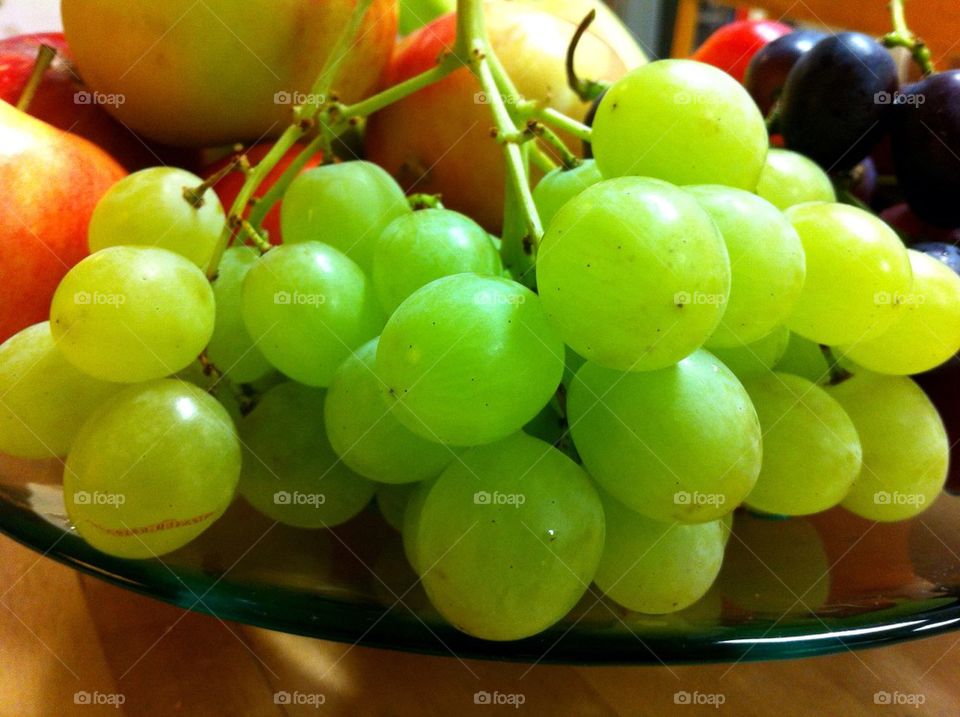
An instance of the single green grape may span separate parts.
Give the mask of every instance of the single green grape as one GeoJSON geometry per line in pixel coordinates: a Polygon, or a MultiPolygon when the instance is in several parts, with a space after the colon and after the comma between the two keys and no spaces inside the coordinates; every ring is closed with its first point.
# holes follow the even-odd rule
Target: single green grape
{"type": "Polygon", "coordinates": [[[386,387],[383,394],[397,419],[413,432],[435,442],[459,446],[487,444],[518,431],[544,407],[559,386],[564,367],[564,346],[549,324],[536,294],[510,279],[465,274],[441,278],[418,290],[396,310],[381,334],[375,369],[386,387]]]}
{"type": "Polygon", "coordinates": [[[300,383],[317,387],[328,386],[338,365],[356,348],[378,334],[383,324],[383,317],[369,280],[350,258],[333,247],[317,242],[305,242],[277,247],[266,254],[248,271],[242,287],[242,316],[250,335],[265,357],[281,372],[300,383]]]}
{"type": "Polygon", "coordinates": [[[621,370],[651,370],[670,366],[702,346],[720,323],[730,292],[730,264],[722,236],[707,213],[688,192],[656,180],[628,177],[594,184],[565,204],[552,220],[539,249],[536,270],[540,296],[549,319],[566,343],[580,355],[604,367],[621,370]]]}
{"type": "Polygon", "coordinates": [[[184,368],[201,353],[213,333],[216,311],[213,291],[203,272],[183,257],[167,250],[150,247],[120,246],[104,249],[86,258],[68,272],[55,292],[52,302],[50,320],[53,336],[60,350],[68,360],[85,373],[106,381],[133,383],[170,376],[184,368]]]}
{"type": "Polygon", "coordinates": [[[772,370],[785,354],[791,337],[789,330],[784,326],[779,326],[759,340],[743,345],[727,348],[720,348],[712,347],[708,349],[727,366],[741,380],[747,376],[758,374],[764,374],[772,370]]]}
{"type": "Polygon", "coordinates": [[[800,376],[816,383],[821,383],[830,376],[830,366],[820,345],[794,333],[790,333],[785,352],[775,364],[776,371],[800,376]]]}
{"type": "Polygon", "coordinates": [[[393,220],[381,233],[374,250],[372,277],[375,290],[382,306],[389,315],[413,292],[432,281],[441,277],[466,272],[488,275],[498,275],[502,270],[498,253],[485,230],[470,218],[456,212],[444,209],[426,209],[403,215],[393,220]]]}
{"type": "Polygon", "coordinates": [[[344,523],[364,509],[373,497],[375,484],[350,470],[337,456],[330,444],[324,426],[324,409],[325,391],[287,382],[268,391],[238,426],[244,446],[244,466],[239,485],[240,494],[260,512],[281,523],[302,528],[325,528],[344,523]]]}
{"type": "Polygon", "coordinates": [[[879,336],[842,347],[843,352],[847,358],[874,372],[898,375],[918,374],[934,368],[945,362],[960,351],[960,277],[947,265],[930,255],[912,250],[908,250],[913,276],[913,287],[902,299],[903,309],[894,323],[879,336]]]}
{"type": "Polygon", "coordinates": [[[203,270],[207,267],[226,225],[225,212],[215,192],[207,190],[198,203],[191,202],[184,192],[198,188],[204,181],[189,171],[173,167],[153,167],[135,172],[115,183],[99,201],[91,217],[88,238],[91,254],[107,247],[126,245],[154,246],[182,255],[203,270]]]}
{"type": "Polygon", "coordinates": [[[49,322],[42,322],[22,330],[0,345],[0,452],[21,458],[34,459],[65,456],[82,424],[97,407],[125,386],[121,384],[103,382],[79,371],[59,351],[51,333],[49,322]]]}
{"type": "Polygon", "coordinates": [[[793,206],[808,202],[836,202],[836,193],[830,178],[818,164],[803,155],[786,149],[770,148],[756,190],[757,194],[781,210],[785,210],[793,206]]]}
{"type": "Polygon", "coordinates": [[[193,540],[222,515],[234,498],[241,467],[241,452],[234,425],[224,408],[212,397],[187,381],[164,379],[125,388],[99,407],[77,433],[65,465],[63,491],[68,515],[79,533],[92,546],[108,554],[125,558],[150,558],[176,550],[193,540]]]}
{"type": "Polygon", "coordinates": [[[422,569],[422,582],[432,603],[445,618],[463,632],[488,640],[513,640],[537,634],[562,618],[583,596],[594,577],[604,545],[604,516],[601,502],[586,473],[570,459],[547,444],[519,432],[499,442],[467,451],[442,474],[427,493],[420,512],[416,534],[418,561],[422,569]]]}
{"type": "Polygon", "coordinates": [[[587,470],[606,491],[632,509],[654,519],[669,522],[699,523],[714,520],[734,510],[753,488],[761,467],[761,432],[758,417],[747,393],[733,373],[707,351],[699,351],[672,367],[653,372],[623,373],[606,369],[589,362],[579,370],[568,392],[567,413],[573,440],[587,470]]]}
{"type": "Polygon", "coordinates": [[[712,218],[724,239],[730,260],[731,272],[731,288],[728,302],[720,324],[707,341],[707,347],[736,347],[756,341],[767,335],[790,314],[802,291],[805,274],[805,259],[803,247],[795,230],[778,209],[755,195],[741,190],[714,185],[695,185],[687,188],[712,218]]]}
{"type": "Polygon", "coordinates": [[[678,184],[720,184],[754,192],[763,167],[768,147],[768,136],[763,117],[746,90],[728,74],[714,67],[696,61],[671,59],[653,62],[631,70],[611,86],[599,104],[594,120],[591,141],[594,155],[602,174],[609,178],[627,175],[652,177],[678,184]]]}
{"type": "Polygon", "coordinates": [[[770,373],[744,379],[744,385],[751,398],[758,415],[763,433],[763,454],[761,471],[756,484],[744,502],[753,509],[776,515],[804,515],[824,511],[837,505],[844,499],[861,470],[862,452],[857,430],[841,405],[823,389],[806,379],[788,374],[770,373]]]}
{"type": "Polygon", "coordinates": [[[350,161],[317,167],[302,173],[290,185],[285,194],[281,209],[281,229],[285,244],[308,242],[321,242],[335,247],[356,262],[365,272],[370,273],[372,269],[375,245],[382,232],[394,219],[412,212],[402,189],[387,172],[375,164],[364,161],[350,161]]]}
{"type": "Polygon", "coordinates": [[[863,341],[883,333],[900,315],[902,307],[901,298],[909,293],[912,282],[912,274],[906,249],[896,233],[879,218],[863,210],[845,204],[807,203],[787,210],[786,215],[799,234],[805,250],[807,269],[806,280],[798,302],[785,323],[791,330],[810,340],[831,346],[863,341]]]}
{"type": "Polygon", "coordinates": [[[929,508],[939,495],[946,480],[949,460],[949,441],[941,418],[935,407],[917,384],[905,377],[884,376],[861,370],[851,378],[827,389],[849,415],[859,435],[863,451],[863,467],[842,505],[848,510],[869,520],[880,521],[895,521],[910,518],[929,508]]]}
{"type": "Polygon", "coordinates": [[[418,484],[414,483],[406,483],[402,484],[378,484],[375,490],[375,498],[379,511],[385,522],[397,531],[402,531],[405,511],[410,497],[418,484]]]}
{"type": "Polygon", "coordinates": [[[403,516],[401,531],[404,553],[410,566],[419,577],[429,565],[424,564],[419,549],[419,533],[423,508],[427,497],[438,479],[432,479],[418,483],[405,485],[412,485],[413,489],[407,500],[403,516]]]}
{"type": "Polygon", "coordinates": [[[597,587],[618,604],[640,613],[661,614],[676,612],[692,605],[707,593],[720,571],[724,554],[726,528],[719,520],[692,525],[656,521],[635,512],[606,494],[601,494],[606,524],[606,540],[595,580],[597,587]]]}
{"type": "Polygon", "coordinates": [[[446,446],[425,439],[404,427],[390,410],[383,398],[384,385],[376,373],[376,356],[379,339],[372,339],[344,361],[335,374],[325,400],[325,419],[328,437],[333,448],[347,466],[361,475],[382,483],[411,483],[438,476],[455,457],[455,452],[446,446]]]}
{"type": "Polygon", "coordinates": [[[259,254],[252,247],[236,246],[226,250],[221,260],[216,278],[212,285],[216,303],[216,320],[213,334],[207,348],[207,357],[224,374],[235,382],[244,383],[255,381],[273,370],[272,366],[253,341],[243,320],[242,309],[242,286],[247,273],[258,262],[259,254]]]}
{"type": "Polygon", "coordinates": [[[547,227],[558,210],[568,201],[590,186],[599,183],[603,179],[594,159],[583,160],[576,168],[568,169],[561,167],[548,172],[537,184],[533,190],[532,195],[543,226],[547,227]]]}

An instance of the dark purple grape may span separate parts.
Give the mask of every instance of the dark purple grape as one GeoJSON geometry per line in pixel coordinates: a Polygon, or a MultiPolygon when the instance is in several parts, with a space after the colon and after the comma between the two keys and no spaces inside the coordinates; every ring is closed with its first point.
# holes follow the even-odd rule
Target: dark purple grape
{"type": "Polygon", "coordinates": [[[852,185],[850,190],[853,195],[865,204],[870,205],[873,199],[877,186],[878,173],[874,162],[869,156],[852,170],[852,185]]]}
{"type": "Polygon", "coordinates": [[[911,246],[912,249],[929,255],[941,261],[949,267],[960,276],[960,248],[953,244],[938,242],[923,242],[911,246]]]}
{"type": "Polygon", "coordinates": [[[866,157],[887,131],[893,100],[898,84],[896,66],[889,52],[872,38],[860,33],[843,32],[824,38],[797,61],[787,78],[781,99],[780,125],[786,146],[811,158],[829,172],[850,169],[866,157]]]}
{"type": "Polygon", "coordinates": [[[798,59],[808,52],[821,40],[825,37],[824,33],[811,30],[797,30],[787,35],[777,38],[759,50],[748,65],[744,79],[744,85],[755,101],[763,114],[767,115],[781,94],[787,76],[798,59]]]}
{"type": "Polygon", "coordinates": [[[895,168],[899,183],[909,205],[920,218],[937,226],[960,227],[960,120],[960,71],[954,70],[932,75],[904,88],[898,96],[894,108],[892,145],[895,168]]]}
{"type": "MultiPolygon", "coordinates": [[[[591,127],[595,117],[597,109],[607,90],[603,90],[593,101],[584,118],[584,124],[591,127]]],[[[584,158],[592,158],[592,144],[584,141],[582,144],[582,152],[584,158]]]]}
{"type": "Polygon", "coordinates": [[[921,220],[911,208],[906,203],[900,203],[889,207],[880,212],[880,217],[893,228],[909,243],[925,242],[932,243],[960,244],[960,228],[949,229],[936,226],[921,220]]]}

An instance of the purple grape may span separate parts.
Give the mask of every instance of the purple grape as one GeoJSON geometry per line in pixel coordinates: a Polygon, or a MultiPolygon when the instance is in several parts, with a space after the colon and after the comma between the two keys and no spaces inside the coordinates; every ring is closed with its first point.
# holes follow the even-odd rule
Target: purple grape
{"type": "Polygon", "coordinates": [[[797,61],[825,37],[824,33],[811,30],[798,30],[774,40],[759,50],[748,65],[744,80],[744,85],[755,101],[763,114],[767,115],[780,96],[789,73],[797,61]]]}

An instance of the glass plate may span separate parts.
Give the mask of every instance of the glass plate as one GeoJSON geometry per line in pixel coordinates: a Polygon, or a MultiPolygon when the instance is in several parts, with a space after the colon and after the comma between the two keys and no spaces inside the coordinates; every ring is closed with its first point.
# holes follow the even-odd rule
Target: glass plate
{"type": "MultiPolygon", "coordinates": [[[[799,657],[880,645],[939,633],[960,627],[960,498],[944,494],[929,510],[909,522],[874,524],[837,509],[808,519],[774,520],[738,513],[720,580],[697,605],[670,616],[650,616],[629,612],[589,592],[566,620],[534,638],[508,643],[485,642],[466,636],[444,622],[431,607],[405,560],[398,535],[370,508],[356,519],[332,531],[304,531],[276,525],[238,500],[222,519],[192,544],[159,560],[127,561],[106,556],[86,545],[74,532],[64,512],[59,461],[27,462],[0,456],[0,531],[48,557],[115,584],[186,608],[253,625],[326,639],[408,651],[477,658],[568,663],[686,663],[799,657]]],[[[945,415],[954,442],[960,424],[960,386],[955,369],[921,379],[945,415]]]]}

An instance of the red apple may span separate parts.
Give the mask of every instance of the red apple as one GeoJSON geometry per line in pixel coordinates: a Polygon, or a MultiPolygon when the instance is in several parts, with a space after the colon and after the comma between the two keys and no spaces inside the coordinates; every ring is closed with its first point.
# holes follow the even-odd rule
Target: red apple
{"type": "Polygon", "coordinates": [[[95,205],[108,188],[125,175],[123,168],[99,147],[78,136],[63,132],[0,101],[0,186],[4,187],[0,201],[0,226],[4,228],[0,277],[0,342],[20,330],[48,317],[50,299],[63,275],[87,253],[87,228],[95,205]]]}

